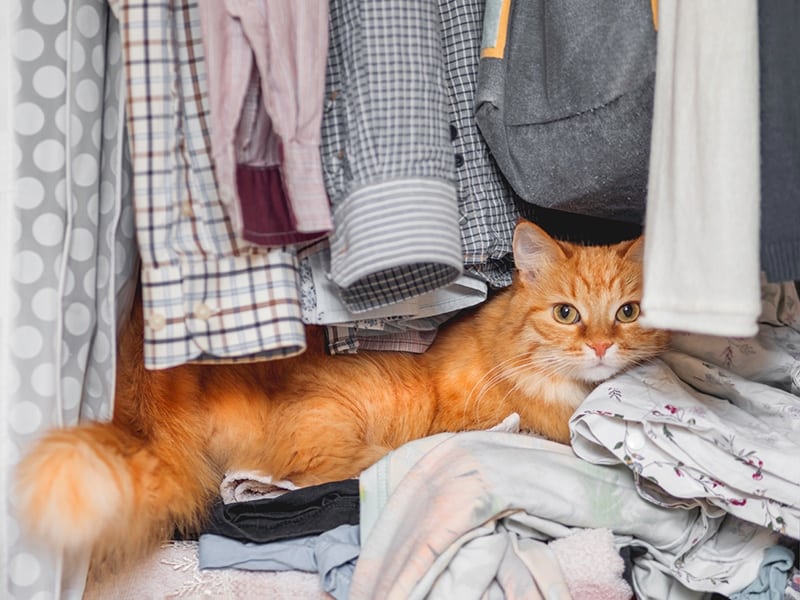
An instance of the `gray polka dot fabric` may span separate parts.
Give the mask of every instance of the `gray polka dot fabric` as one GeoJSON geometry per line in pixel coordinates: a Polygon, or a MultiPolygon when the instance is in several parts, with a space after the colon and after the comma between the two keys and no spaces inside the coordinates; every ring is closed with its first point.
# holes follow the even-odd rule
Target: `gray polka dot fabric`
{"type": "Polygon", "coordinates": [[[85,570],[49,550],[33,546],[17,523],[12,486],[13,468],[20,457],[47,428],[74,424],[83,419],[111,419],[117,314],[128,305],[136,258],[122,97],[122,63],[118,25],[104,0],[11,0],[11,9],[6,16],[4,48],[10,50],[11,131],[6,133],[10,182],[3,181],[4,189],[10,190],[6,213],[10,235],[0,237],[9,268],[0,272],[7,305],[3,311],[5,344],[0,344],[0,373],[5,384],[0,394],[0,498],[5,499],[0,519],[0,596],[5,599],[81,598],[85,570]]]}

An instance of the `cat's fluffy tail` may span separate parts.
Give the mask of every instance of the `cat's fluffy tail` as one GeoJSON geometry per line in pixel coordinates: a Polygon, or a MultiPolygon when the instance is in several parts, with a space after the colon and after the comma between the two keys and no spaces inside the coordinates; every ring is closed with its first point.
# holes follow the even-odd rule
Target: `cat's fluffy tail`
{"type": "Polygon", "coordinates": [[[94,552],[95,558],[118,562],[133,558],[152,548],[159,541],[168,539],[175,529],[190,530],[197,526],[214,491],[215,475],[199,455],[187,456],[187,448],[160,448],[152,442],[147,443],[111,423],[93,423],[71,428],[52,431],[39,441],[18,465],[15,494],[18,512],[29,534],[53,549],[69,552],[94,552]],[[181,453],[183,464],[175,465],[176,451],[181,453]]]}

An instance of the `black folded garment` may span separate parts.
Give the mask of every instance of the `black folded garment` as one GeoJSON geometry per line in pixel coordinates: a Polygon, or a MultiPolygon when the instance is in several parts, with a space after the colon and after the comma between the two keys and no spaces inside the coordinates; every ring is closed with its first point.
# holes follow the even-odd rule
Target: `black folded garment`
{"type": "Polygon", "coordinates": [[[226,504],[219,502],[212,507],[209,521],[204,527],[202,533],[215,534],[245,542],[264,543],[293,538],[319,534],[344,524],[359,525],[359,479],[350,479],[298,489],[273,498],[226,504]]]}

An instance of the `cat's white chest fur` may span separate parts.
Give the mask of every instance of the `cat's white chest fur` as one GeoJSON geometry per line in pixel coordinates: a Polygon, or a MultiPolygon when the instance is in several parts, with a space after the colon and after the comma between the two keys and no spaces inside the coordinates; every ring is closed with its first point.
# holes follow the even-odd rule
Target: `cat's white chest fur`
{"type": "Polygon", "coordinates": [[[561,378],[557,379],[549,378],[543,378],[539,375],[520,376],[516,386],[525,396],[551,403],[564,404],[577,408],[593,388],[591,384],[580,382],[574,380],[561,378]]]}

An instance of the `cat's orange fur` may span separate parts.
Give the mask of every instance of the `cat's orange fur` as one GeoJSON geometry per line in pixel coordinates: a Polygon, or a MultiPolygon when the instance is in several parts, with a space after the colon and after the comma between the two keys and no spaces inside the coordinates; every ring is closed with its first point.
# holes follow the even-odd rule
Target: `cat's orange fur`
{"type": "Polygon", "coordinates": [[[442,328],[433,346],[425,354],[375,353],[331,357],[325,354],[321,332],[308,328],[309,349],[301,356],[284,360],[233,365],[188,365],[161,371],[146,371],[142,365],[142,311],[138,307],[120,343],[115,413],[112,423],[93,423],[48,433],[23,460],[18,469],[18,504],[29,529],[40,539],[67,550],[94,550],[103,556],[133,556],[178,529],[190,530],[198,526],[226,471],[247,469],[303,485],[352,477],[391,450],[410,440],[438,432],[489,428],[513,412],[520,414],[522,427],[557,441],[569,442],[568,419],[593,385],[612,374],[657,354],[667,343],[667,334],[615,319],[619,306],[640,301],[641,292],[641,239],[608,247],[584,247],[555,241],[535,225],[521,221],[514,234],[514,253],[518,271],[514,284],[477,309],[442,328]],[[582,317],[576,324],[562,324],[554,319],[554,306],[564,303],[574,306],[582,317]]]}

